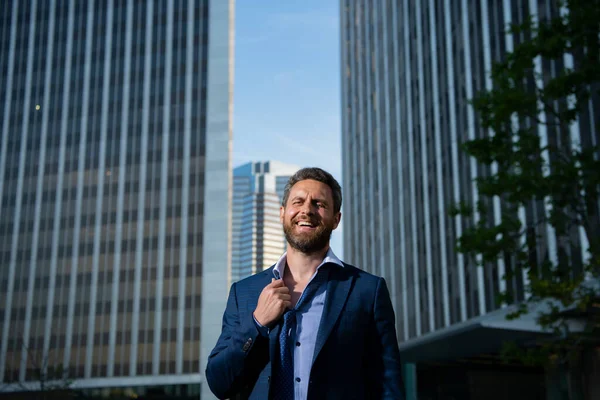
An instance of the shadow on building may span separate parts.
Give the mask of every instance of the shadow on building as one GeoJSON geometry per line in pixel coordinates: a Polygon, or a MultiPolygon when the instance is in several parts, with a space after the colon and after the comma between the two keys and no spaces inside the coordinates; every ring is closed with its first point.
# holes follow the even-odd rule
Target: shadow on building
{"type": "Polygon", "coordinates": [[[418,400],[522,400],[545,399],[546,395],[545,375],[543,369],[539,368],[510,365],[503,365],[494,357],[490,356],[444,363],[425,363],[416,367],[418,400]]]}

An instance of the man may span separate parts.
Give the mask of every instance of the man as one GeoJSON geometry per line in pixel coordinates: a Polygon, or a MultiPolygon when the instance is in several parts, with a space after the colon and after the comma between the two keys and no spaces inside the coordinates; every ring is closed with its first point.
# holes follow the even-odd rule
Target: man
{"type": "Polygon", "coordinates": [[[232,285],[223,319],[222,332],[209,358],[206,371],[207,384],[218,398],[237,397],[255,399],[309,400],[318,399],[404,399],[400,359],[395,330],[395,318],[387,287],[384,280],[340,261],[329,247],[331,233],[340,223],[342,197],[340,185],[329,173],[318,168],[304,168],[294,174],[285,186],[280,215],[289,249],[274,266],[232,285]]]}

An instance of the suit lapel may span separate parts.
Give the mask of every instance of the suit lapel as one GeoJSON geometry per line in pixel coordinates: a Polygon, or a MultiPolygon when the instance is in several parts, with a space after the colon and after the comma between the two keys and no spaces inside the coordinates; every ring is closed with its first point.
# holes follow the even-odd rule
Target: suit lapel
{"type": "Polygon", "coordinates": [[[270,283],[273,276],[273,266],[265,270],[259,274],[261,279],[256,281],[254,288],[250,290],[255,293],[255,296],[249,296],[249,299],[246,305],[248,312],[252,313],[256,308],[259,296],[263,289],[270,283]]]}
{"type": "Polygon", "coordinates": [[[354,278],[353,274],[348,274],[343,267],[333,265],[331,268],[329,280],[327,284],[327,292],[323,312],[319,326],[315,345],[315,349],[313,357],[313,364],[324,345],[338,319],[343,308],[346,302],[350,292],[354,278]]]}
{"type": "Polygon", "coordinates": [[[269,334],[269,340],[270,360],[272,365],[275,361],[276,362],[275,358],[279,353],[278,347],[279,345],[279,335],[281,328],[281,324],[277,323],[271,330],[269,334]]]}
{"type": "MultiPolygon", "coordinates": [[[[261,279],[257,281],[257,285],[255,289],[258,294],[255,299],[252,297],[252,301],[247,304],[248,312],[252,312],[256,309],[258,298],[263,289],[270,283],[272,278],[274,277],[273,274],[274,265],[262,272],[261,279]]],[[[269,332],[269,339],[270,359],[273,363],[273,356],[276,354],[278,337],[280,329],[280,324],[278,324],[269,332]]]]}
{"type": "MultiPolygon", "coordinates": [[[[269,340],[270,360],[271,364],[275,361],[274,358],[278,353],[278,341],[279,333],[281,328],[281,324],[277,323],[269,332],[269,340]]],[[[257,288],[259,295],[262,290],[269,284],[274,276],[273,271],[275,264],[268,269],[263,272],[263,279],[259,283],[259,287],[257,288]]],[[[257,305],[256,303],[251,305],[251,310],[254,310],[257,305]]],[[[255,299],[258,300],[258,297],[255,299]]],[[[270,368],[270,365],[267,366],[270,368]]]]}

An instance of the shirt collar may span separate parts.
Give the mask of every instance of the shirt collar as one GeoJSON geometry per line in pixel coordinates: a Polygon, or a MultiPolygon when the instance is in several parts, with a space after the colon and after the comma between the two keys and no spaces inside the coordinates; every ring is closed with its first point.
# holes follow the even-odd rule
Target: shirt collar
{"type": "MultiPolygon", "coordinates": [[[[280,279],[283,275],[286,265],[287,257],[287,252],[285,252],[280,258],[275,265],[273,270],[273,274],[276,279],[280,279]]],[[[322,266],[327,263],[333,263],[342,267],[344,267],[344,265],[340,259],[334,254],[331,248],[329,248],[323,260],[317,268],[317,270],[322,266]]]]}

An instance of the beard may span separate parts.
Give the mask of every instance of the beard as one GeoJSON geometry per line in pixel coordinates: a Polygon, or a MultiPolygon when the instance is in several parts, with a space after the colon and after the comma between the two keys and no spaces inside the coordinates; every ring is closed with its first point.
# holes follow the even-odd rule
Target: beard
{"type": "MultiPolygon", "coordinates": [[[[284,223],[283,226],[284,234],[287,241],[291,247],[305,254],[310,254],[318,252],[322,250],[328,246],[331,236],[333,230],[333,226],[323,225],[319,224],[316,229],[312,232],[294,233],[294,227],[297,221],[292,221],[289,223],[284,223]]],[[[310,222],[316,225],[315,220],[310,222]]]]}

